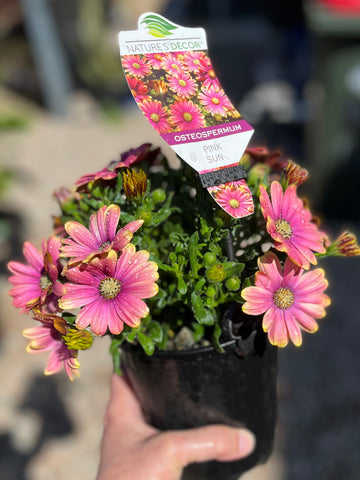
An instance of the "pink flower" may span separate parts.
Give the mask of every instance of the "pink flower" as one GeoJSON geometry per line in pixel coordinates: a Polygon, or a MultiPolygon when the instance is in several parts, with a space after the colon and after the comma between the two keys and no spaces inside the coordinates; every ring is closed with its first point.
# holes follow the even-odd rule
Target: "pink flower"
{"type": "Polygon", "coordinates": [[[260,185],[260,203],[262,212],[266,221],[266,227],[268,232],[274,240],[274,245],[276,249],[287,253],[294,263],[305,269],[310,269],[310,263],[315,264],[318,263],[313,252],[324,253],[326,250],[323,243],[323,238],[315,224],[311,222],[311,213],[304,207],[301,199],[296,196],[296,185],[291,185],[286,189],[284,193],[279,182],[273,181],[270,188],[271,194],[271,201],[264,187],[260,185]]]}
{"type": "Polygon", "coordinates": [[[163,55],[165,54],[157,53],[154,53],[150,54],[145,54],[145,56],[144,56],[146,60],[151,66],[154,70],[160,70],[161,68],[161,64],[163,59],[163,55]]]}
{"type": "Polygon", "coordinates": [[[160,101],[156,100],[146,100],[142,103],[138,105],[150,123],[157,132],[161,134],[171,132],[172,128],[168,120],[168,113],[166,107],[164,107],[160,101]]]}
{"type": "Polygon", "coordinates": [[[132,94],[137,101],[141,101],[149,97],[147,85],[141,80],[137,78],[134,78],[130,76],[127,76],[126,78],[130,89],[132,94]]]}
{"type": "Polygon", "coordinates": [[[79,374],[78,370],[80,365],[77,359],[77,350],[69,350],[64,342],[61,334],[52,324],[43,323],[42,326],[34,327],[23,330],[23,336],[31,341],[30,342],[25,350],[29,353],[41,353],[46,351],[50,351],[50,354],[45,371],[44,370],[45,375],[51,375],[56,373],[63,367],[69,378],[73,380],[74,376],[78,376],[79,374]]]}
{"type": "Polygon", "coordinates": [[[87,191],[87,185],[91,182],[95,182],[100,180],[109,181],[113,180],[117,177],[117,173],[114,169],[115,162],[113,160],[108,166],[99,171],[92,174],[86,174],[81,177],[75,182],[75,186],[77,191],[87,191]]]}
{"type": "Polygon", "coordinates": [[[77,201],[81,200],[81,196],[78,192],[74,192],[64,187],[59,188],[53,192],[53,195],[58,202],[58,203],[61,208],[69,203],[73,201],[77,201]]]}
{"type": "Polygon", "coordinates": [[[131,241],[133,234],[143,225],[143,220],[138,220],[131,222],[122,228],[116,233],[116,231],[120,217],[120,207],[116,205],[102,206],[97,212],[91,215],[89,223],[89,230],[81,224],[75,221],[69,221],[65,223],[65,229],[70,238],[63,239],[61,250],[61,256],[70,258],[68,265],[70,267],[80,263],[88,263],[96,257],[106,254],[111,250],[120,251],[131,241]]]}
{"type": "Polygon", "coordinates": [[[108,328],[112,334],[118,334],[122,331],[124,322],[132,327],[139,327],[140,319],[146,317],[149,311],[148,307],[142,299],[154,296],[158,291],[156,280],[158,279],[157,266],[155,262],[148,261],[149,253],[143,250],[136,252],[134,245],[128,244],[123,250],[119,258],[113,250],[103,259],[94,259],[95,264],[88,265],[85,269],[73,268],[68,270],[66,274],[70,282],[63,285],[63,290],[59,305],[64,309],[81,308],[76,320],[76,328],[83,329],[90,325],[93,332],[97,335],[104,335],[108,328]]]}
{"type": "Polygon", "coordinates": [[[168,77],[169,88],[173,91],[180,97],[189,97],[195,94],[197,87],[196,81],[192,78],[186,72],[182,72],[176,76],[168,77]]]}
{"type": "Polygon", "coordinates": [[[175,75],[175,76],[179,74],[183,71],[183,64],[181,60],[174,54],[170,53],[166,54],[165,54],[163,59],[161,63],[161,68],[171,75],[175,75]]]}
{"type": "Polygon", "coordinates": [[[151,149],[152,145],[151,143],[145,143],[134,149],[131,149],[121,154],[120,161],[115,165],[114,169],[119,169],[125,167],[129,167],[137,164],[143,161],[145,161],[150,165],[154,163],[157,159],[158,155],[160,151],[160,148],[151,149]]]}
{"type": "Polygon", "coordinates": [[[204,62],[206,62],[206,57],[204,52],[200,51],[188,51],[184,53],[184,57],[183,61],[188,71],[196,74],[203,63],[204,62]]]}
{"type": "Polygon", "coordinates": [[[135,77],[139,77],[141,78],[150,74],[151,72],[151,66],[147,63],[145,58],[138,55],[126,55],[122,57],[122,63],[126,73],[135,77]]]}
{"type": "Polygon", "coordinates": [[[255,286],[244,288],[241,294],[246,301],[242,308],[245,313],[251,315],[259,315],[264,314],[262,325],[265,332],[268,332],[269,341],[274,345],[281,347],[286,346],[289,339],[297,346],[301,345],[302,341],[301,329],[311,333],[317,331],[318,325],[314,318],[321,318],[325,316],[325,309],[330,303],[330,298],[322,292],[327,288],[328,283],[324,276],[324,271],[320,269],[305,273],[288,258],[285,263],[283,272],[279,260],[273,252],[268,252],[257,260],[259,269],[255,276],[255,286]]]}
{"type": "Polygon", "coordinates": [[[227,116],[227,111],[233,108],[231,103],[225,93],[222,89],[218,90],[212,86],[208,89],[202,88],[201,92],[198,96],[200,102],[211,115],[217,114],[223,116],[227,116]]]}
{"type": "Polygon", "coordinates": [[[29,242],[24,242],[23,253],[25,258],[29,265],[25,265],[15,261],[8,262],[8,269],[15,275],[9,276],[9,281],[14,287],[8,292],[13,298],[13,305],[18,308],[22,308],[21,313],[27,313],[32,309],[40,305],[44,305],[50,311],[55,311],[57,308],[57,298],[53,293],[53,288],[58,279],[59,273],[62,269],[59,260],[61,240],[55,236],[51,236],[46,243],[45,239],[42,244],[42,254],[29,242]]]}
{"type": "Polygon", "coordinates": [[[170,119],[171,123],[175,125],[178,131],[196,129],[200,128],[205,127],[205,121],[204,116],[201,111],[199,107],[190,100],[183,100],[173,103],[170,107],[170,119]]]}
{"type": "Polygon", "coordinates": [[[199,83],[202,84],[202,88],[207,89],[212,87],[220,90],[221,86],[217,78],[209,59],[206,57],[200,60],[201,64],[197,72],[196,77],[199,83]]]}
{"type": "Polygon", "coordinates": [[[250,155],[251,164],[259,162],[264,163],[270,167],[272,171],[282,172],[285,169],[289,161],[281,157],[281,151],[269,151],[267,147],[259,146],[261,147],[257,147],[247,148],[244,153],[250,155]]]}
{"type": "Polygon", "coordinates": [[[228,182],[227,184],[219,186],[211,187],[208,190],[220,206],[230,215],[235,218],[239,218],[250,215],[254,212],[254,206],[251,193],[244,179],[233,182],[228,182]]]}

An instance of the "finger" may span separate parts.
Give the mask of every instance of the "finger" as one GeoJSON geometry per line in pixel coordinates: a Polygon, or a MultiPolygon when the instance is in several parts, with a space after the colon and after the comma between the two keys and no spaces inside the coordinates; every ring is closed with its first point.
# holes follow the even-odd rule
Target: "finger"
{"type": "Polygon", "coordinates": [[[138,401],[135,394],[125,378],[116,374],[112,374],[111,380],[110,399],[107,408],[105,422],[107,424],[111,423],[114,428],[119,428],[120,426],[125,430],[127,424],[131,431],[135,425],[145,425],[145,421],[138,401]]]}
{"type": "Polygon", "coordinates": [[[239,429],[227,426],[219,425],[214,425],[193,429],[169,433],[166,435],[173,435],[173,450],[176,461],[180,462],[181,466],[183,467],[190,463],[207,461],[211,460],[226,461],[230,461],[240,459],[246,457],[254,450],[256,442],[255,437],[251,432],[245,429],[239,429]]]}

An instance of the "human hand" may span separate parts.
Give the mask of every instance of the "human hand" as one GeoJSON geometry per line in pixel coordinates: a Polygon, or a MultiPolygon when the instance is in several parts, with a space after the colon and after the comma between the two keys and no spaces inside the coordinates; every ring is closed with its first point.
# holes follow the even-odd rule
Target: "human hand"
{"type": "Polygon", "coordinates": [[[253,451],[255,444],[255,438],[252,433],[245,429],[239,429],[223,425],[213,425],[193,429],[174,431],[160,431],[146,423],[143,417],[140,406],[132,390],[123,377],[113,374],[111,381],[111,391],[110,398],[106,413],[102,444],[100,465],[97,480],[180,480],[182,468],[191,463],[213,460],[224,461],[234,461],[247,456],[253,451]]]}

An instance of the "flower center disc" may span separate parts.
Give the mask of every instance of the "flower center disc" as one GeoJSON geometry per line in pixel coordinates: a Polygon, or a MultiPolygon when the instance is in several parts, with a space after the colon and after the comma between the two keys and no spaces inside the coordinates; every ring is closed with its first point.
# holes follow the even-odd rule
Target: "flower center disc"
{"type": "Polygon", "coordinates": [[[117,279],[110,277],[108,277],[100,281],[99,288],[99,292],[104,298],[108,299],[112,299],[116,297],[120,291],[121,289],[121,284],[117,279]]]}
{"type": "Polygon", "coordinates": [[[275,226],[276,232],[280,234],[284,239],[288,239],[291,238],[292,234],[292,230],[290,225],[286,220],[282,219],[278,219],[275,223],[275,226]]]}
{"type": "Polygon", "coordinates": [[[159,115],[155,113],[152,113],[150,116],[150,117],[152,120],[153,121],[156,123],[158,123],[160,119],[159,115]]]}
{"type": "Polygon", "coordinates": [[[179,70],[179,69],[178,65],[174,64],[171,65],[173,69],[178,70],[179,70]]]}
{"type": "Polygon", "coordinates": [[[211,100],[214,105],[219,105],[220,103],[219,99],[217,97],[213,97],[211,100]]]}
{"type": "Polygon", "coordinates": [[[284,287],[280,288],[274,293],[273,300],[276,306],[277,306],[283,310],[284,310],[290,307],[294,302],[294,295],[289,288],[282,288],[284,287]]]}
{"type": "Polygon", "coordinates": [[[50,287],[51,285],[52,287],[52,282],[48,276],[46,275],[41,275],[40,280],[40,287],[42,291],[44,291],[50,287]]]}
{"type": "Polygon", "coordinates": [[[132,67],[136,69],[140,69],[140,67],[139,63],[134,62],[132,65],[132,67]]]}
{"type": "Polygon", "coordinates": [[[187,86],[186,85],[186,82],[182,79],[179,80],[179,85],[183,87],[187,86]]]}
{"type": "Polygon", "coordinates": [[[192,121],[192,117],[193,118],[191,114],[189,112],[185,112],[183,115],[184,120],[188,122],[192,121]]]}
{"type": "Polygon", "coordinates": [[[229,201],[229,203],[230,207],[234,209],[238,208],[240,205],[239,201],[236,199],[234,198],[229,201]]]}

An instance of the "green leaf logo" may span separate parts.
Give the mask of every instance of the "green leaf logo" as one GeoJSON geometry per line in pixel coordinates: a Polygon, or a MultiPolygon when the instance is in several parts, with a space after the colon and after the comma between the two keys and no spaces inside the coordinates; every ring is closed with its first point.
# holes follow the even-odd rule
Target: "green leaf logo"
{"type": "Polygon", "coordinates": [[[145,17],[141,22],[141,24],[145,24],[149,34],[154,37],[161,38],[174,34],[170,31],[178,28],[177,26],[169,22],[162,17],[152,14],[145,17]]]}

